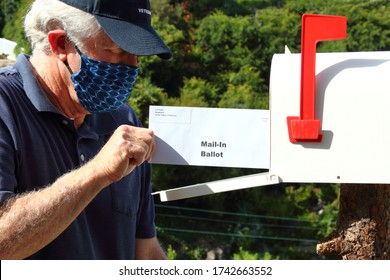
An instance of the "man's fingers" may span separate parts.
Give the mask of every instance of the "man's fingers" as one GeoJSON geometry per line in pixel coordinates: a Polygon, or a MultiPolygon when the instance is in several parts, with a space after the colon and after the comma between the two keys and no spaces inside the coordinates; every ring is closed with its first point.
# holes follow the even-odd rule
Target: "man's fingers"
{"type": "Polygon", "coordinates": [[[128,157],[130,160],[130,164],[136,165],[140,165],[146,160],[150,160],[155,149],[154,135],[153,131],[148,129],[144,129],[129,127],[125,127],[126,132],[123,135],[123,139],[127,141],[128,151],[128,157]]]}
{"type": "Polygon", "coordinates": [[[139,145],[132,144],[130,143],[129,147],[128,156],[130,160],[130,164],[133,165],[139,165],[143,163],[146,159],[147,151],[148,153],[149,147],[145,144],[137,144],[139,145]]]}
{"type": "Polygon", "coordinates": [[[135,167],[140,165],[151,158],[155,148],[154,135],[152,130],[124,125],[119,127],[99,153],[95,159],[102,166],[102,170],[109,179],[113,182],[122,178],[131,172],[135,167]]]}

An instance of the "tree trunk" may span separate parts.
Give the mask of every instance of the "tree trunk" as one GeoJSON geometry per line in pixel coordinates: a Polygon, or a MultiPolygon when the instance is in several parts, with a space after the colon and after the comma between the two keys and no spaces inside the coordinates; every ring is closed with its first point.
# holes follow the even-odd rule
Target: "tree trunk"
{"type": "Polygon", "coordinates": [[[317,253],[320,255],[337,255],[346,260],[350,259],[355,260],[390,260],[390,185],[342,184],[340,192],[340,204],[337,224],[335,229],[327,238],[317,245],[317,253]]]}

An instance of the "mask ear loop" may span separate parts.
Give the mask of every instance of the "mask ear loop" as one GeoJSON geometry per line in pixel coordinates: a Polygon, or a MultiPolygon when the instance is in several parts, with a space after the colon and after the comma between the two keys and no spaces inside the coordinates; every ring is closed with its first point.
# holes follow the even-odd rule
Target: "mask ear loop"
{"type": "MultiPolygon", "coordinates": [[[[75,74],[74,73],[70,67],[68,62],[66,61],[68,60],[64,61],[64,63],[71,75],[75,74]]],[[[80,56],[80,58],[82,54],[79,48],[75,45],[75,48],[77,52],[80,56]]]]}
{"type": "Polygon", "coordinates": [[[71,75],[73,75],[74,74],[67,61],[64,61],[64,63],[71,75]]]}
{"type": "Polygon", "coordinates": [[[81,57],[82,53],[79,48],[75,45],[75,48],[77,52],[81,57]]]}

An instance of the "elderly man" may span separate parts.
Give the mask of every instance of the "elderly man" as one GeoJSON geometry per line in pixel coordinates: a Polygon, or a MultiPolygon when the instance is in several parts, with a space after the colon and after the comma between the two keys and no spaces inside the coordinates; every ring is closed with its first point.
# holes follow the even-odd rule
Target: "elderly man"
{"type": "Polygon", "coordinates": [[[170,58],[172,54],[150,25],[151,19],[149,0],[35,0],[25,19],[25,31],[33,49],[33,56],[20,55],[14,65],[0,70],[0,259],[162,259],[166,258],[157,240],[154,222],[154,206],[151,194],[151,170],[147,162],[152,156],[155,147],[152,131],[141,127],[140,122],[131,108],[125,104],[138,74],[137,55],[157,55],[164,59],[170,58]]]}

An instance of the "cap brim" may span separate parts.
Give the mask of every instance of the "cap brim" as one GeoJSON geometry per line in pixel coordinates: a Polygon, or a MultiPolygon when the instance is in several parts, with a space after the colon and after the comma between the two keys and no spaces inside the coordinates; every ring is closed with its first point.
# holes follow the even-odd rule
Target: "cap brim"
{"type": "Polygon", "coordinates": [[[157,55],[163,59],[168,59],[172,57],[172,53],[153,28],[148,24],[136,24],[110,18],[95,15],[98,21],[109,37],[124,50],[132,54],[139,56],[144,56],[157,55]]]}

